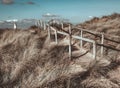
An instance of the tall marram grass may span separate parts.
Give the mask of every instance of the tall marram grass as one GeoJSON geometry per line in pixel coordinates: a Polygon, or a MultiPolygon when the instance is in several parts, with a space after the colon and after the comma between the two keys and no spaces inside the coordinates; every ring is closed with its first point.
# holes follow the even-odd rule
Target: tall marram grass
{"type": "MultiPolygon", "coordinates": [[[[56,43],[50,41],[47,36],[47,31],[42,31],[38,30],[37,31],[35,27],[34,29],[26,30],[11,30],[7,29],[5,30],[0,30],[0,88],[69,88],[120,88],[120,52],[112,52],[110,49],[108,55],[110,56],[106,57],[106,56],[101,58],[97,61],[88,56],[92,54],[89,53],[82,54],[81,57],[76,57],[70,61],[69,59],[68,50],[68,45],[64,44],[65,37],[61,37],[61,42],[59,39],[59,44],[56,45],[56,43]]],[[[74,43],[72,47],[74,47],[77,52],[78,48],[77,48],[74,43]]],[[[77,53],[73,51],[75,55],[79,56],[78,53],[77,53]]],[[[120,48],[119,44],[115,46],[120,48]]],[[[80,34],[76,31],[75,32],[76,34],[80,34]]],[[[88,47],[86,43],[85,42],[86,47],[88,47]]],[[[75,41],[76,43],[79,41],[75,41]]],[[[53,41],[53,39],[50,40],[53,41]]]]}
{"type": "MultiPolygon", "coordinates": [[[[0,30],[0,88],[64,88],[68,87],[68,85],[72,88],[119,88],[120,86],[120,68],[120,58],[112,59],[109,61],[110,63],[105,65],[101,64],[103,63],[105,58],[104,58],[97,62],[93,61],[87,63],[92,63],[86,68],[82,67],[76,60],[79,60],[79,58],[72,61],[69,61],[68,54],[68,46],[59,44],[57,45],[54,43],[50,43],[47,37],[47,31],[42,31],[35,34],[29,30],[0,30]],[[70,82],[67,81],[70,80],[70,82]]],[[[84,58],[85,57],[81,58],[84,59],[84,58]]]]}

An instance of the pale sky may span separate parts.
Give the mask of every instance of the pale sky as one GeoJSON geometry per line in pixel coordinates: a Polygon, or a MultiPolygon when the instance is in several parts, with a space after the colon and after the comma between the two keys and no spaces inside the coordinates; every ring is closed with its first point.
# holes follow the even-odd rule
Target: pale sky
{"type": "Polygon", "coordinates": [[[0,20],[18,19],[27,19],[31,18],[36,19],[40,19],[43,14],[49,13],[57,15],[59,15],[64,18],[69,19],[70,19],[70,21],[77,23],[91,18],[95,16],[99,17],[105,15],[109,15],[115,12],[120,13],[120,0],[0,0],[0,20]]]}

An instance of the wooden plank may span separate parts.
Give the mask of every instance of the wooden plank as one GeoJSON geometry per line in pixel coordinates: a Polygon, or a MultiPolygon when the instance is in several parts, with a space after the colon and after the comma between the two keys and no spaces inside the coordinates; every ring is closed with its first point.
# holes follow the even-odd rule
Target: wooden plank
{"type": "Polygon", "coordinates": [[[94,43],[95,41],[90,39],[84,38],[78,36],[72,35],[72,38],[79,39],[87,42],[94,43]]]}
{"type": "Polygon", "coordinates": [[[68,36],[70,34],[67,33],[58,31],[57,33],[68,36]]]}

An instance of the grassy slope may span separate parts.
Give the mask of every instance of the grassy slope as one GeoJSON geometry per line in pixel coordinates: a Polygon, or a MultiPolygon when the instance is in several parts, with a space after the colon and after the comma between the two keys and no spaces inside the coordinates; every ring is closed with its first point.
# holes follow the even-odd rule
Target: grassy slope
{"type": "MultiPolygon", "coordinates": [[[[52,88],[66,88],[69,84],[70,88],[120,88],[120,53],[118,52],[114,52],[115,54],[111,56],[117,56],[114,58],[108,58],[110,59],[105,58],[101,58],[101,60],[96,62],[90,57],[83,56],[79,58],[75,58],[71,61],[68,60],[68,46],[64,45],[63,44],[64,39],[60,41],[58,45],[52,42],[50,43],[47,37],[47,31],[39,31],[35,32],[30,30],[0,30],[0,88],[52,88]]],[[[87,22],[88,27],[88,29],[91,23],[87,22]]],[[[117,33],[120,30],[120,29],[117,29],[117,33]]],[[[93,23],[95,24],[96,23],[97,25],[97,22],[93,23]]],[[[101,25],[102,27],[105,25],[101,25]]],[[[116,16],[115,19],[117,19],[116,16]]],[[[115,24],[116,20],[114,23],[115,24]]]]}
{"type": "Polygon", "coordinates": [[[7,88],[13,88],[17,86],[17,87],[26,88],[32,88],[41,87],[42,85],[50,82],[57,79],[59,77],[66,76],[70,76],[74,74],[80,73],[85,71],[85,69],[81,67],[82,66],[78,64],[78,66],[74,61],[74,65],[73,63],[69,61],[68,54],[68,46],[60,44],[56,45],[55,43],[50,43],[47,37],[46,31],[41,31],[43,32],[37,31],[40,33],[36,33],[30,30],[0,30],[1,34],[0,35],[0,87],[7,88]]]}
{"type": "MultiPolygon", "coordinates": [[[[120,18],[120,14],[115,13],[113,14],[108,16],[104,16],[100,18],[95,17],[95,18],[92,19],[81,24],[76,25],[76,26],[81,28],[84,29],[90,30],[94,32],[96,31],[97,32],[103,32],[105,34],[105,38],[116,41],[118,42],[118,43],[106,40],[106,39],[104,40],[104,44],[113,48],[118,49],[120,50],[120,20],[119,22],[120,18]]],[[[105,56],[108,56],[110,58],[114,58],[114,59],[119,57],[118,54],[119,56],[119,51],[115,51],[109,48],[104,48],[104,52],[105,56]]],[[[97,43],[100,43],[100,38],[98,36],[94,36],[90,34],[84,32],[84,37],[90,38],[91,39],[96,40],[97,43]]],[[[80,32],[77,32],[80,30],[76,30],[75,33],[73,29],[73,32],[76,34],[80,34],[80,32]]],[[[84,46],[87,47],[88,47],[89,44],[85,43],[84,46]]],[[[98,47],[97,52],[98,50],[98,55],[100,51],[100,47],[98,47]]]]}
{"type": "Polygon", "coordinates": [[[81,28],[85,28],[85,29],[101,32],[105,32],[103,33],[110,34],[112,36],[120,36],[120,20],[119,22],[120,18],[120,14],[115,13],[113,14],[108,16],[104,16],[100,18],[98,18],[96,17],[90,20],[76,26],[80,26],[81,28]]]}

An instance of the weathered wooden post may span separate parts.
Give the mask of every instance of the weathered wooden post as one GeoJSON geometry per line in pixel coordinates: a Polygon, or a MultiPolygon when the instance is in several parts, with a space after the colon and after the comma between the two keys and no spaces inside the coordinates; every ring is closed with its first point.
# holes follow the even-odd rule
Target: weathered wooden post
{"type": "Polygon", "coordinates": [[[41,28],[41,20],[39,20],[39,28],[41,28]]]}
{"type": "MultiPolygon", "coordinates": [[[[70,62],[72,58],[72,54],[71,43],[71,35],[72,37],[71,29],[71,25],[69,23],[69,58],[70,62]]],[[[67,84],[67,88],[70,88],[70,84],[71,80],[69,77],[67,84]]]]}
{"type": "Polygon", "coordinates": [[[41,29],[43,26],[43,22],[44,21],[40,20],[40,25],[41,29]]]}
{"type": "Polygon", "coordinates": [[[55,30],[55,40],[56,44],[58,44],[57,35],[57,30],[55,30]]]}
{"type": "Polygon", "coordinates": [[[44,30],[46,30],[46,22],[44,20],[44,30]]]}
{"type": "Polygon", "coordinates": [[[35,26],[39,27],[38,26],[38,22],[39,21],[35,20],[35,26]]]}
{"type": "MultiPolygon", "coordinates": [[[[104,42],[104,33],[101,33],[101,43],[103,46],[104,42]]],[[[102,57],[104,53],[102,52],[104,52],[104,48],[105,47],[101,46],[101,55],[102,57]]]]}
{"type": "Polygon", "coordinates": [[[38,27],[40,30],[41,23],[40,25],[40,20],[38,20],[38,27]]]}
{"type": "Polygon", "coordinates": [[[71,34],[72,36],[71,29],[71,25],[69,23],[69,59],[70,61],[72,57],[72,53],[71,44],[71,34]]]}
{"type": "MultiPolygon", "coordinates": [[[[82,51],[83,45],[83,40],[81,39],[80,42],[80,47],[82,51]]],[[[81,38],[82,38],[83,38],[83,30],[81,30],[81,36],[80,34],[81,38]]]]}
{"type": "Polygon", "coordinates": [[[61,27],[63,30],[64,26],[63,28],[63,23],[61,21],[61,27]]]}
{"type": "Polygon", "coordinates": [[[47,26],[48,32],[48,38],[50,42],[51,40],[51,35],[50,26],[51,25],[47,24],[48,28],[47,26]]]}
{"type": "Polygon", "coordinates": [[[35,24],[38,28],[39,30],[40,26],[40,23],[38,19],[37,21],[36,19],[35,24]]]}
{"type": "Polygon", "coordinates": [[[94,42],[93,45],[93,58],[96,59],[96,42],[94,42]]]}

